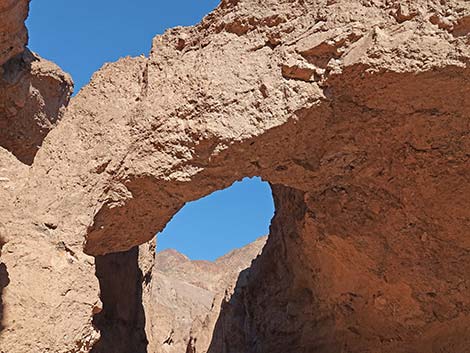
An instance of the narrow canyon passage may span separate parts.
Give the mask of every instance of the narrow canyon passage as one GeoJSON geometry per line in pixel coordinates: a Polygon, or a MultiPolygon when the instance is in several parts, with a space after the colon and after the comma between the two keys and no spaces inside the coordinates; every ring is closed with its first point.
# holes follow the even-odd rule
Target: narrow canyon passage
{"type": "Polygon", "coordinates": [[[251,263],[262,251],[266,241],[274,206],[270,186],[258,178],[245,178],[229,187],[187,204],[176,214],[161,233],[157,234],[157,250],[150,276],[151,282],[144,285],[144,299],[147,321],[147,337],[149,341],[148,352],[178,353],[187,351],[206,352],[210,343],[215,323],[219,315],[221,305],[230,295],[234,288],[240,273],[249,271],[251,263]]]}
{"type": "Polygon", "coordinates": [[[102,309],[93,315],[93,325],[101,332],[101,337],[90,352],[95,353],[147,353],[147,347],[148,343],[145,332],[145,315],[142,295],[143,275],[138,263],[139,253],[139,248],[135,247],[128,251],[95,257],[96,274],[100,287],[100,299],[102,303],[102,309]]]}

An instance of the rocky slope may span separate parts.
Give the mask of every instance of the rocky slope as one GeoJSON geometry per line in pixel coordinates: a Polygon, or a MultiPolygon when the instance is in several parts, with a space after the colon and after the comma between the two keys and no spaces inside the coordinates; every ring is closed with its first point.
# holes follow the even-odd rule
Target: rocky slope
{"type": "MultiPolygon", "coordinates": [[[[147,353],[151,339],[148,316],[152,295],[153,237],[185,203],[221,189],[246,176],[258,175],[272,184],[277,209],[265,250],[222,310],[209,352],[404,353],[440,352],[467,353],[469,345],[470,281],[470,159],[470,80],[470,2],[463,0],[440,1],[340,0],[225,0],[196,27],[172,29],[154,39],[149,57],[127,58],[104,66],[59,116],[68,94],[43,94],[41,107],[60,107],[36,111],[43,120],[53,122],[38,135],[19,129],[5,137],[0,134],[0,213],[3,318],[0,345],[3,352],[84,352],[147,353]],[[18,148],[31,140],[27,159],[18,148]],[[13,144],[17,131],[25,134],[24,143],[13,144]]],[[[23,33],[24,11],[13,6],[3,6],[2,39],[8,42],[1,57],[5,63],[24,55],[25,36],[10,33],[23,33]]],[[[14,116],[4,64],[0,98],[14,116]]],[[[69,85],[62,74],[51,84],[55,92],[67,92],[69,85]]],[[[1,114],[2,124],[13,117],[1,114]]]]}
{"type": "Polygon", "coordinates": [[[154,267],[152,273],[151,296],[153,300],[147,313],[149,340],[148,353],[174,353],[191,351],[205,353],[211,341],[214,327],[220,311],[220,306],[224,298],[230,298],[240,273],[250,267],[252,260],[260,254],[267,238],[264,237],[240,249],[235,250],[213,262],[205,261],[191,261],[182,254],[172,250],[166,250],[157,254],[154,267]]]}

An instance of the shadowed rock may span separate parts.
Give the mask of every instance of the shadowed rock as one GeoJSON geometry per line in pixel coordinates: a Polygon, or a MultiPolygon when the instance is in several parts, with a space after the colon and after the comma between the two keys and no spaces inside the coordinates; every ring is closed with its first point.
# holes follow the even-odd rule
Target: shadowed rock
{"type": "Polygon", "coordinates": [[[90,352],[95,353],[147,353],[147,342],[145,331],[145,315],[142,303],[142,286],[143,276],[138,264],[138,246],[126,252],[116,253],[97,257],[95,261],[96,275],[100,284],[100,298],[103,305],[103,309],[94,315],[93,323],[100,331],[101,337],[90,352]]]}
{"type": "MultiPolygon", "coordinates": [[[[3,326],[2,321],[3,323],[3,310],[4,312],[3,301],[2,296],[4,288],[9,285],[9,277],[7,269],[5,264],[1,262],[0,263],[0,331],[2,331],[4,327],[3,326]]],[[[0,236],[0,260],[1,258],[1,251],[4,244],[3,240],[0,236]]]]}

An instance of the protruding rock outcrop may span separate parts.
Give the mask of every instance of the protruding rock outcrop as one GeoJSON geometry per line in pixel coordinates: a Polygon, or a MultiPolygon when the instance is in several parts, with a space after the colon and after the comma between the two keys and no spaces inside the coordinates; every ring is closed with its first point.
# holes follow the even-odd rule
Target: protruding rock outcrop
{"type": "Polygon", "coordinates": [[[0,2],[0,147],[4,148],[11,152],[24,163],[31,164],[47,133],[56,125],[69,101],[73,87],[73,83],[70,77],[54,64],[43,59],[26,48],[28,37],[24,22],[28,14],[29,0],[5,0],[0,2]]]}
{"type": "Polygon", "coordinates": [[[48,134],[30,169],[1,192],[14,196],[0,200],[0,207],[9,211],[0,215],[5,237],[2,259],[9,274],[9,284],[3,292],[5,329],[0,333],[1,347],[9,352],[45,351],[66,352],[85,351],[96,336],[90,320],[98,302],[98,282],[92,273],[93,257],[127,251],[151,239],[186,202],[199,198],[247,176],[259,175],[273,184],[277,207],[269,241],[243,290],[243,303],[232,302],[236,319],[247,324],[223,339],[222,352],[232,352],[227,342],[235,336],[245,352],[414,352],[443,351],[467,353],[470,322],[469,182],[470,53],[468,23],[470,8],[468,1],[281,0],[225,0],[196,27],[173,29],[155,38],[149,57],[127,58],[104,66],[72,101],[59,125],[48,134]]]}
{"type": "Polygon", "coordinates": [[[4,63],[0,82],[0,146],[10,151],[23,163],[31,164],[46,135],[59,121],[69,101],[73,86],[71,78],[55,65],[27,50],[4,63]]]}

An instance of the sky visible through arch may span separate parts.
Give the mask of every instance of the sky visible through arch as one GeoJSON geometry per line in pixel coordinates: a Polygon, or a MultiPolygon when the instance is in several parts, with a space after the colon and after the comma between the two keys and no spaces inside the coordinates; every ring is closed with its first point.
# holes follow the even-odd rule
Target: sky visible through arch
{"type": "MultiPolygon", "coordinates": [[[[142,0],[138,1],[120,0],[89,0],[75,1],[53,0],[32,0],[27,24],[29,31],[29,48],[43,57],[54,62],[71,75],[75,83],[75,92],[88,83],[92,75],[96,71],[106,62],[114,62],[121,57],[148,54],[153,37],[174,26],[187,26],[195,24],[219,4],[219,0],[142,0]]],[[[270,220],[274,211],[270,187],[258,178],[252,178],[238,182],[228,189],[216,192],[200,200],[189,203],[175,216],[158,238],[158,251],[173,247],[193,259],[213,260],[235,248],[241,247],[268,233],[270,220]]]]}

